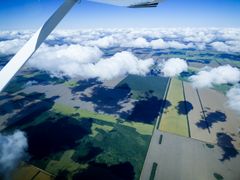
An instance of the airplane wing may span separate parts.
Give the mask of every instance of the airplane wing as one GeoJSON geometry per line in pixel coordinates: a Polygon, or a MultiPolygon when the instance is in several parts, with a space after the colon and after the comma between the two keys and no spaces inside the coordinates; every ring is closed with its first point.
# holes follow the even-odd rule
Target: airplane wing
{"type": "MultiPolygon", "coordinates": [[[[34,53],[40,46],[47,37],[64,17],[71,9],[77,2],[81,2],[81,0],[65,0],[64,2],[56,11],[47,21],[33,36],[15,55],[3,68],[0,72],[0,92],[5,88],[10,81],[21,68],[30,58],[34,53]]],[[[89,0],[92,1],[111,4],[113,5],[124,6],[126,6],[131,8],[152,7],[156,7],[160,0],[89,0]]]]}
{"type": "Polygon", "coordinates": [[[64,2],[56,11],[46,22],[33,36],[15,55],[3,68],[0,72],[0,92],[5,88],[10,81],[21,68],[29,59],[33,54],[40,46],[42,43],[58,24],[63,18],[77,2],[79,0],[65,0],[64,2]]]}
{"type": "Polygon", "coordinates": [[[119,6],[123,6],[131,8],[142,8],[155,7],[159,4],[160,0],[88,0],[91,1],[101,3],[109,4],[119,6]]]}

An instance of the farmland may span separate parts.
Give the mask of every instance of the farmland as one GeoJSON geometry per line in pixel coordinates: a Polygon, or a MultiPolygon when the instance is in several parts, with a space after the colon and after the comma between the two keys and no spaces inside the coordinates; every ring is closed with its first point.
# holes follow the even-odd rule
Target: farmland
{"type": "MultiPolygon", "coordinates": [[[[111,82],[104,82],[109,85],[106,87],[100,83],[98,84],[93,81],[68,81],[61,84],[39,86],[39,93],[34,89],[28,88],[23,92],[11,95],[9,99],[17,100],[19,104],[26,103],[27,110],[21,109],[15,106],[11,106],[13,116],[5,130],[9,132],[17,128],[22,130],[28,135],[29,152],[31,155],[30,163],[58,177],[74,179],[78,179],[79,177],[96,178],[100,176],[107,177],[121,177],[120,169],[125,169],[129,172],[123,176],[127,179],[138,179],[140,175],[143,164],[148,148],[156,120],[162,105],[168,79],[166,78],[148,76],[150,77],[128,76],[118,82],[116,86],[111,86],[111,82]],[[111,105],[111,108],[118,109],[114,113],[108,109],[102,109],[102,103],[111,105]],[[44,93],[47,89],[55,88],[59,89],[50,93],[44,93]],[[129,101],[127,104],[118,105],[122,100],[129,101]],[[78,100],[72,101],[71,99],[73,95],[78,96],[78,100]],[[102,98],[95,94],[98,90],[101,91],[102,98]],[[84,108],[79,108],[85,103],[90,104],[84,108]],[[145,114],[141,114],[143,109],[148,109],[145,114]],[[96,174],[92,177],[91,171],[96,174]],[[90,90],[95,88],[94,93],[90,90]],[[100,113],[97,109],[101,108],[100,113]],[[14,115],[15,111],[19,114],[14,115]],[[77,93],[81,89],[80,94],[77,93]],[[149,107],[155,106],[155,108],[149,107]]],[[[2,107],[11,107],[3,102],[2,107]]],[[[1,112],[7,115],[8,112],[1,112]]]]}
{"type": "Polygon", "coordinates": [[[169,102],[169,106],[165,108],[165,109],[162,116],[160,121],[160,125],[159,129],[162,131],[165,131],[184,136],[188,137],[189,135],[188,124],[187,120],[186,103],[184,98],[182,82],[179,80],[175,78],[173,78],[170,85],[166,100],[169,102]]]}

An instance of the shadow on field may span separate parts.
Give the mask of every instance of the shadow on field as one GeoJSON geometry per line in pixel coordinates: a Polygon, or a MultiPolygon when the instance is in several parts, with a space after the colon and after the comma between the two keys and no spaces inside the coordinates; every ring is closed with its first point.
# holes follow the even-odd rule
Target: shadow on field
{"type": "Polygon", "coordinates": [[[157,117],[158,116],[161,109],[162,108],[166,108],[170,106],[171,104],[169,101],[165,100],[160,100],[155,96],[149,96],[145,98],[145,99],[137,101],[129,117],[128,116],[128,120],[132,121],[148,123],[152,124],[157,117]]]}
{"type": "Polygon", "coordinates": [[[70,88],[72,92],[72,94],[74,94],[78,92],[82,92],[86,90],[86,89],[91,87],[95,85],[100,85],[103,83],[99,81],[95,78],[92,79],[85,80],[81,80],[77,82],[78,85],[74,87],[72,87],[70,88]]]}
{"type": "Polygon", "coordinates": [[[188,114],[192,109],[193,111],[193,105],[188,101],[179,101],[177,106],[176,107],[176,108],[178,112],[178,114],[183,115],[188,115],[188,114]]]}
{"type": "Polygon", "coordinates": [[[129,88],[127,84],[121,85],[123,86],[112,88],[114,89],[107,88],[100,86],[94,87],[93,91],[90,97],[86,95],[82,95],[81,100],[84,101],[93,103],[95,105],[94,110],[95,108],[95,111],[99,112],[99,111],[110,114],[116,114],[122,107],[120,103],[124,101],[128,101],[130,94],[131,89],[129,88]]]}
{"type": "Polygon", "coordinates": [[[62,83],[67,79],[65,77],[61,78],[54,77],[52,76],[48,73],[44,71],[34,70],[29,71],[31,72],[27,71],[24,77],[24,75],[18,75],[8,84],[4,90],[4,92],[13,93],[15,93],[25,88],[29,82],[36,82],[37,85],[47,86],[48,85],[54,85],[62,83]],[[29,75],[29,77],[26,76],[29,75]],[[34,74],[35,73],[37,74],[34,74]],[[33,74],[35,75],[32,75],[33,74]]]}
{"type": "Polygon", "coordinates": [[[34,126],[24,129],[27,135],[28,139],[29,152],[33,159],[40,159],[55,153],[68,149],[74,148],[78,145],[76,141],[91,133],[92,119],[85,118],[80,121],[70,117],[62,117],[57,119],[59,120],[54,120],[50,119],[38,125],[34,126]]]}
{"type": "Polygon", "coordinates": [[[4,67],[6,65],[13,56],[14,55],[6,55],[2,56],[1,54],[0,59],[0,68],[1,66],[4,67]]]}
{"type": "Polygon", "coordinates": [[[187,78],[196,74],[195,72],[183,72],[179,75],[182,76],[180,77],[187,78]]]}
{"type": "Polygon", "coordinates": [[[10,113],[14,112],[14,110],[17,110],[23,108],[26,103],[27,102],[21,99],[10,99],[5,103],[0,105],[0,116],[3,116],[10,113]]]}
{"type": "Polygon", "coordinates": [[[239,153],[235,148],[233,144],[232,145],[232,141],[235,141],[232,137],[225,133],[224,133],[220,132],[222,133],[217,133],[217,145],[222,149],[224,153],[222,154],[222,158],[218,160],[222,161],[229,160],[232,158],[236,157],[239,153]]]}
{"type": "Polygon", "coordinates": [[[225,58],[230,59],[234,61],[240,61],[240,59],[239,55],[230,54],[224,53],[225,54],[221,54],[216,57],[223,58],[224,59],[225,58]]]}
{"type": "Polygon", "coordinates": [[[9,113],[11,113],[15,110],[19,110],[24,108],[27,104],[32,102],[36,100],[40,100],[45,98],[45,94],[43,93],[39,93],[35,92],[35,93],[28,94],[22,93],[16,94],[22,97],[20,98],[13,98],[16,96],[7,96],[5,97],[9,99],[8,100],[7,102],[0,105],[0,115],[5,115],[9,113]]]}
{"type": "Polygon", "coordinates": [[[195,59],[192,60],[190,59],[186,61],[189,63],[196,63],[205,64],[209,64],[210,62],[210,60],[202,59],[193,60],[195,59]]]}
{"type": "MultiPolygon", "coordinates": [[[[32,103],[29,105],[25,107],[23,106],[21,111],[19,112],[14,116],[8,119],[7,124],[7,128],[11,128],[20,126],[28,123],[32,121],[43,113],[49,110],[53,107],[54,104],[56,99],[60,97],[58,96],[52,96],[54,97],[43,99],[42,98],[44,97],[41,97],[39,102],[32,103]]],[[[34,93],[33,95],[29,95],[32,97],[26,97],[22,99],[22,103],[19,104],[22,105],[23,105],[27,98],[31,98],[28,100],[31,101],[30,99],[33,98],[32,101],[36,100],[34,97],[38,94],[39,96],[45,94],[39,93],[34,93]]]]}
{"type": "Polygon", "coordinates": [[[133,166],[132,165],[130,162],[119,163],[119,164],[108,166],[107,164],[92,162],[89,163],[89,167],[86,171],[77,173],[78,174],[74,175],[73,180],[77,180],[81,179],[86,180],[84,179],[95,180],[103,179],[106,180],[133,180],[135,175],[133,166]]]}
{"type": "Polygon", "coordinates": [[[1,92],[0,95],[0,101],[3,100],[8,99],[12,97],[10,94],[4,93],[1,92]]]}
{"type": "Polygon", "coordinates": [[[204,129],[212,128],[213,124],[216,123],[220,122],[224,122],[226,121],[226,117],[225,113],[223,113],[219,111],[217,111],[213,112],[207,113],[205,118],[205,120],[203,116],[203,120],[200,120],[200,121],[196,123],[197,127],[204,129]]]}
{"type": "Polygon", "coordinates": [[[75,149],[75,151],[71,159],[81,164],[85,164],[94,160],[96,157],[97,156],[103,152],[104,150],[101,148],[93,145],[93,143],[89,141],[82,141],[75,149]]]}

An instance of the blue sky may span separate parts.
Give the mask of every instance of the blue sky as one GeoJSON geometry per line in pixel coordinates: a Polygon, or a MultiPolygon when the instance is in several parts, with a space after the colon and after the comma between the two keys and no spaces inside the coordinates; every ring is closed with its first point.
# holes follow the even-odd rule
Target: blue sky
{"type": "MultiPolygon", "coordinates": [[[[121,28],[132,27],[134,28],[139,27],[143,28],[164,27],[240,27],[240,0],[164,0],[157,8],[143,9],[130,9],[122,7],[118,7],[90,2],[82,0],[82,3],[74,7],[74,8],[61,23],[58,28],[66,28],[70,29],[75,28],[121,28]]],[[[64,0],[0,0],[0,30],[15,29],[34,29],[39,28],[63,1],[64,0]]]]}

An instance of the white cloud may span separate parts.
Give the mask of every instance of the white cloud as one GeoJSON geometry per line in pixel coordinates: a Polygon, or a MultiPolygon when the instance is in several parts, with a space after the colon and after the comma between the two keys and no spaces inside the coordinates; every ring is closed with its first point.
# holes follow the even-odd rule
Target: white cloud
{"type": "Polygon", "coordinates": [[[20,131],[16,131],[11,135],[4,135],[0,134],[0,171],[6,175],[16,167],[21,159],[24,157],[27,147],[28,147],[27,140],[24,133],[20,131]]]}
{"type": "Polygon", "coordinates": [[[117,38],[112,36],[108,36],[95,40],[87,42],[88,45],[96,46],[102,48],[107,48],[119,46],[119,42],[117,38]]]}
{"type": "Polygon", "coordinates": [[[228,104],[231,109],[235,110],[240,113],[240,87],[238,86],[236,86],[232,88],[227,92],[228,102],[228,104]]]}
{"type": "Polygon", "coordinates": [[[189,43],[185,45],[185,44],[175,41],[165,41],[162,39],[156,39],[158,40],[154,40],[150,42],[151,45],[153,49],[168,49],[166,48],[182,49],[192,48],[195,46],[191,43],[189,43]]]}
{"type": "Polygon", "coordinates": [[[162,64],[160,64],[161,72],[165,75],[163,76],[170,77],[171,77],[179,75],[181,72],[186,71],[187,71],[188,67],[188,66],[185,60],[178,58],[172,58],[170,59],[169,59],[162,64]]]}
{"type": "Polygon", "coordinates": [[[229,45],[228,47],[225,43],[221,42],[214,42],[210,44],[215,50],[220,51],[224,51],[228,52],[229,50],[229,45]]]}
{"type": "Polygon", "coordinates": [[[94,78],[98,78],[101,80],[105,80],[114,78],[119,76],[123,76],[129,74],[133,74],[144,75],[149,72],[151,67],[154,63],[152,59],[148,59],[144,60],[139,59],[129,52],[123,52],[117,53],[113,56],[109,58],[101,58],[102,52],[96,47],[86,47],[78,45],[72,45],[68,46],[65,45],[61,46],[56,46],[52,47],[46,46],[42,47],[38,53],[29,61],[28,66],[34,67],[43,70],[50,72],[52,75],[59,76],[65,75],[71,77],[94,78]]]}
{"type": "Polygon", "coordinates": [[[210,44],[213,48],[214,49],[218,51],[227,52],[227,53],[232,52],[240,52],[240,41],[227,41],[225,42],[214,42],[210,44]]]}
{"type": "Polygon", "coordinates": [[[14,54],[25,44],[27,40],[31,37],[32,33],[31,31],[0,31],[0,56],[2,56],[14,54]]]}
{"type": "Polygon", "coordinates": [[[86,41],[85,44],[88,45],[92,46],[96,46],[100,48],[105,48],[118,47],[122,47],[139,48],[144,48],[149,47],[150,44],[147,42],[145,38],[141,37],[136,38],[130,34],[126,35],[121,33],[116,33],[118,34],[113,34],[109,36],[107,36],[94,40],[86,41]]]}
{"type": "Polygon", "coordinates": [[[210,68],[203,70],[199,71],[196,75],[191,76],[189,79],[192,83],[194,87],[199,88],[208,87],[212,87],[212,85],[217,84],[215,85],[230,83],[238,83],[236,82],[240,81],[240,72],[238,68],[233,67],[229,65],[223,65],[225,66],[221,66],[214,68],[210,68]]]}
{"type": "Polygon", "coordinates": [[[28,30],[20,31],[16,31],[12,30],[14,31],[0,31],[0,39],[10,40],[17,39],[21,39],[26,40],[30,38],[33,33],[33,32],[28,30]]]}
{"type": "Polygon", "coordinates": [[[141,38],[133,39],[135,40],[131,40],[128,42],[122,43],[122,45],[120,46],[125,47],[140,48],[145,48],[149,47],[150,44],[147,42],[145,38],[139,37],[141,38]]]}
{"type": "Polygon", "coordinates": [[[15,54],[21,47],[22,46],[23,46],[26,41],[21,39],[14,39],[12,40],[0,41],[0,56],[3,55],[8,55],[15,54]]]}
{"type": "MultiPolygon", "coordinates": [[[[88,63],[93,63],[99,60],[103,54],[101,50],[100,50],[96,47],[87,47],[78,45],[74,45],[66,46],[68,45],[50,47],[45,45],[43,47],[39,49],[39,50],[28,63],[29,66],[38,68],[39,69],[49,71],[55,75],[63,73],[64,74],[70,71],[64,67],[69,66],[78,66],[79,64],[88,63]]],[[[79,74],[81,73],[80,71],[79,74]]],[[[70,75],[71,77],[71,72],[70,75]]]]}
{"type": "Polygon", "coordinates": [[[164,40],[160,39],[156,40],[151,41],[151,43],[150,43],[153,49],[163,49],[168,48],[168,47],[164,40]]]}
{"type": "MultiPolygon", "coordinates": [[[[157,28],[155,29],[96,29],[74,30],[57,30],[52,33],[48,38],[46,42],[50,42],[54,43],[54,41],[63,43],[68,44],[75,44],[87,46],[96,46],[100,48],[120,47],[141,48],[150,47],[154,49],[162,49],[171,48],[180,49],[195,48],[203,50],[209,47],[209,46],[218,51],[229,52],[240,52],[240,29],[228,28],[220,28],[222,29],[214,28],[157,28]]],[[[11,54],[16,52],[23,44],[16,41],[26,41],[32,35],[32,31],[0,31],[0,41],[3,40],[0,49],[0,54],[11,54]],[[6,46],[4,44],[7,43],[6,46]]]]}
{"type": "Polygon", "coordinates": [[[85,78],[97,78],[101,80],[107,80],[112,79],[117,77],[121,77],[128,74],[145,75],[149,72],[153,64],[154,64],[153,59],[149,59],[143,60],[139,59],[129,52],[123,51],[124,52],[116,53],[113,57],[105,59],[102,59],[96,63],[95,64],[91,63],[80,65],[78,67],[74,67],[72,72],[76,72],[75,76],[76,75],[79,75],[85,78]],[[80,70],[81,74],[78,73],[80,70]]]}
{"type": "Polygon", "coordinates": [[[204,43],[196,43],[194,44],[196,48],[197,49],[202,50],[206,49],[206,44],[204,43]]]}

